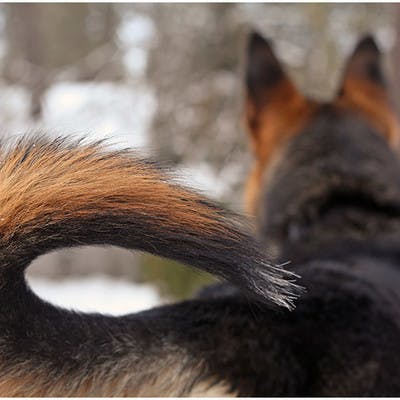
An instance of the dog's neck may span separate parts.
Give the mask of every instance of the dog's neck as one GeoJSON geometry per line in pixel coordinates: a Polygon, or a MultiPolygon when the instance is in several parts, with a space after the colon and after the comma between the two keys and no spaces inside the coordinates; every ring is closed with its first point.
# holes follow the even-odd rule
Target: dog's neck
{"type": "Polygon", "coordinates": [[[384,249],[389,254],[397,254],[400,243],[400,164],[398,156],[391,150],[381,135],[355,116],[347,114],[341,114],[331,108],[321,109],[320,114],[304,132],[295,137],[281,153],[275,165],[274,172],[266,184],[259,212],[260,221],[259,232],[266,245],[275,248],[278,259],[307,259],[326,255],[342,257],[355,252],[380,252],[384,249]]]}

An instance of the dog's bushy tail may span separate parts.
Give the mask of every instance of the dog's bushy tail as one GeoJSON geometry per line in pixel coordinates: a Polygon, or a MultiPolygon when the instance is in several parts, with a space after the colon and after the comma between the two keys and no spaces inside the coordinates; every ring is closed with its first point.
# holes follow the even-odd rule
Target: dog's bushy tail
{"type": "Polygon", "coordinates": [[[295,289],[287,272],[270,264],[262,249],[238,216],[227,212],[195,193],[176,184],[162,171],[151,163],[139,159],[130,151],[111,151],[101,143],[87,144],[59,139],[53,140],[35,137],[25,137],[13,146],[2,145],[0,149],[0,288],[11,284],[23,276],[23,271],[31,261],[40,255],[59,248],[84,245],[113,245],[145,251],[185,263],[216,275],[231,282],[262,300],[291,308],[295,289]]]}

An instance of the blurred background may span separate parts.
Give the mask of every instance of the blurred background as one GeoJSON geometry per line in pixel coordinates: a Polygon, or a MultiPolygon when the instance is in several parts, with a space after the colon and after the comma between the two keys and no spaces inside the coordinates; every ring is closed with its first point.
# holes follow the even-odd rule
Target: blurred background
{"type": "MultiPolygon", "coordinates": [[[[132,146],[178,171],[183,181],[234,210],[242,210],[242,190],[251,159],[241,119],[243,53],[247,34],[253,27],[274,41],[276,51],[301,91],[320,99],[328,99],[334,94],[344,60],[362,34],[373,32],[386,56],[387,68],[392,78],[393,98],[396,105],[400,104],[400,6],[393,4],[226,4],[72,4],[0,4],[0,114],[1,136],[16,136],[28,131],[45,130],[50,135],[70,135],[109,139],[113,147],[132,146]]],[[[53,302],[77,309],[120,314],[187,297],[213,279],[181,265],[144,254],[134,253],[115,248],[92,248],[56,252],[39,258],[29,270],[29,282],[39,295],[53,302]]]]}

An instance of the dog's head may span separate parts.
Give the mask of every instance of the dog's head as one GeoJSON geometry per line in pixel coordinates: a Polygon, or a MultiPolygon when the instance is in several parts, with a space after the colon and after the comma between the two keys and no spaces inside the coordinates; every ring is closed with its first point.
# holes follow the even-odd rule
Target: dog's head
{"type": "Polygon", "coordinates": [[[388,230],[393,230],[392,219],[397,220],[400,204],[400,164],[395,151],[400,141],[400,127],[390,105],[386,81],[382,67],[381,53],[372,37],[365,37],[360,41],[347,61],[337,95],[329,102],[319,102],[308,98],[300,93],[290,79],[267,41],[257,33],[252,33],[249,39],[247,51],[245,117],[255,160],[246,191],[247,210],[257,217],[260,236],[278,249],[278,254],[283,249],[292,257],[321,251],[331,245],[374,238],[388,230]]]}

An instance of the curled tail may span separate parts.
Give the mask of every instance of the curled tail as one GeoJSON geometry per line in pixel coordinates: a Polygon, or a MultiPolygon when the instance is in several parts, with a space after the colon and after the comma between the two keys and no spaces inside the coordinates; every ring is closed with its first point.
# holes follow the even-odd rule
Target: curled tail
{"type": "Polygon", "coordinates": [[[126,248],[142,250],[188,264],[223,278],[253,294],[263,301],[268,300],[279,305],[291,307],[293,298],[293,285],[287,277],[285,272],[270,265],[262,250],[237,217],[212,204],[197,194],[170,182],[163,173],[148,162],[142,161],[129,151],[109,151],[100,144],[71,143],[63,139],[51,140],[37,137],[21,139],[13,148],[0,147],[0,286],[9,285],[23,275],[23,270],[39,255],[59,248],[84,245],[114,245],[126,248]]]}
{"type": "Polygon", "coordinates": [[[141,161],[128,151],[108,151],[100,144],[70,143],[64,140],[25,138],[12,147],[0,146],[0,396],[115,396],[188,395],[203,385],[207,388],[216,382],[230,383],[217,365],[229,354],[228,363],[236,363],[235,355],[248,352],[247,340],[236,332],[248,332],[243,327],[249,312],[240,299],[231,299],[226,302],[190,301],[117,318],[93,314],[82,314],[60,309],[42,301],[26,287],[23,270],[39,255],[58,248],[85,245],[112,245],[141,250],[180,261],[217,275],[228,280],[262,300],[291,307],[293,285],[283,271],[270,265],[258,244],[242,225],[239,218],[213,205],[200,196],[169,181],[163,173],[149,163],[141,161]],[[226,352],[223,332],[230,332],[232,320],[235,325],[232,329],[233,352],[226,352]]]}

